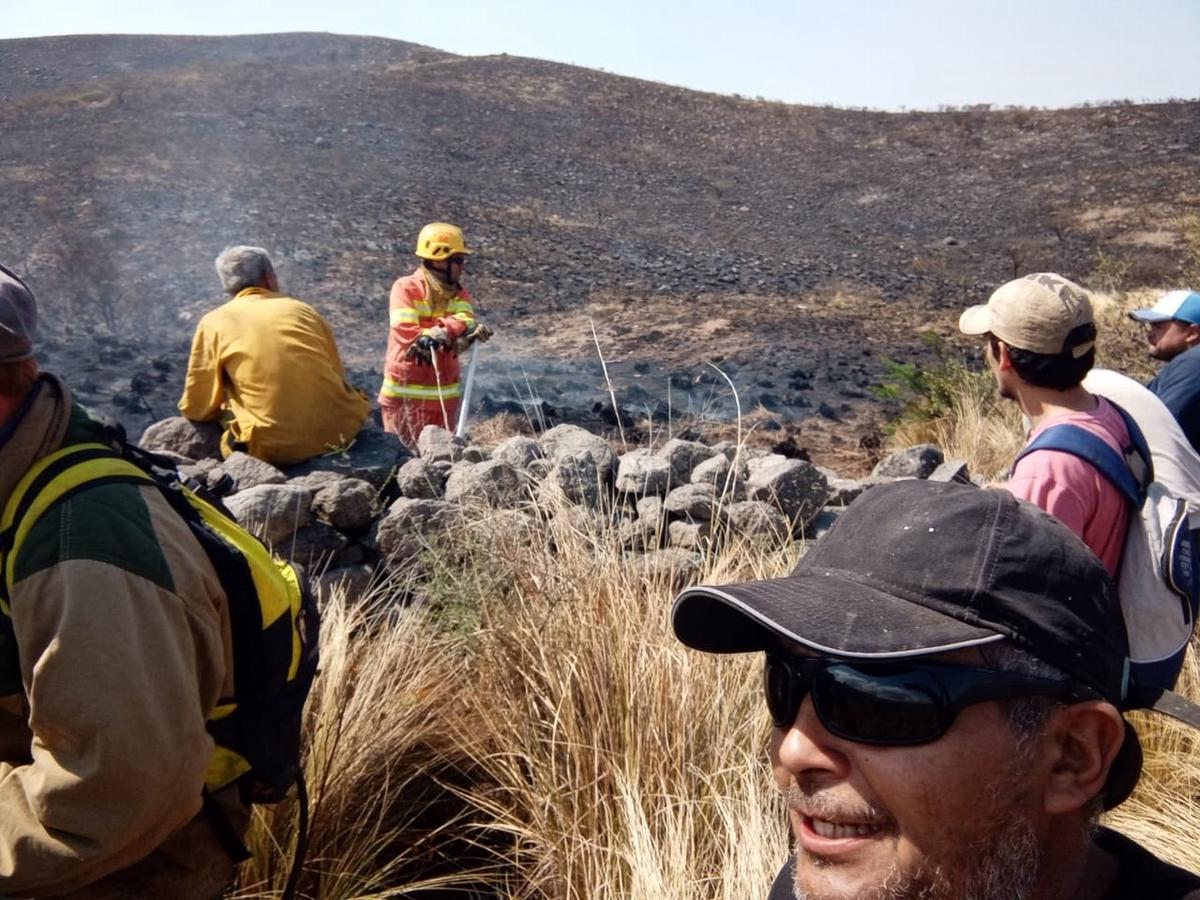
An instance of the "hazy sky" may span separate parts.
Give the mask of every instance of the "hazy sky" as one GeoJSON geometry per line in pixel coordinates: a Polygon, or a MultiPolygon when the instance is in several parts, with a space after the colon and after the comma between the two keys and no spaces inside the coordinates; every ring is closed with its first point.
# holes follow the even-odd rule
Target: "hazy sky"
{"type": "Polygon", "coordinates": [[[507,53],[571,63],[693,88],[796,102],[893,108],[986,103],[1060,106],[1101,99],[1200,98],[1200,0],[800,0],[752,3],[711,0],[463,0],[444,2],[341,0],[202,0],[185,3],[136,3],[117,0],[46,0],[9,4],[0,18],[0,38],[79,33],[156,33],[219,34],[312,31],[377,35],[415,42],[462,54],[507,53]]]}

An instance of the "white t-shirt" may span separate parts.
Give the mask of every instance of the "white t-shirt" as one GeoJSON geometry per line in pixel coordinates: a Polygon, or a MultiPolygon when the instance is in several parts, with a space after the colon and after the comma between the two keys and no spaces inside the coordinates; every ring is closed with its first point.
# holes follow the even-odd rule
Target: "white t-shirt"
{"type": "Polygon", "coordinates": [[[1132,417],[1142,432],[1150,449],[1155,476],[1171,493],[1185,500],[1189,508],[1189,522],[1193,529],[1200,528],[1200,457],[1193,448],[1172,413],[1156,395],[1138,382],[1120,373],[1105,369],[1092,369],[1081,384],[1088,392],[1104,397],[1118,405],[1132,417]]]}

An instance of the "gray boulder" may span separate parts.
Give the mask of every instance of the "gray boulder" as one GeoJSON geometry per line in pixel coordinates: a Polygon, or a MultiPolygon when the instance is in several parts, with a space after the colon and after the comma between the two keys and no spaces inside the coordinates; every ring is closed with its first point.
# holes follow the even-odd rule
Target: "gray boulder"
{"type": "Polygon", "coordinates": [[[494,509],[485,515],[473,515],[470,520],[470,526],[473,534],[489,542],[494,547],[508,547],[529,545],[540,537],[541,524],[532,516],[519,510],[511,509],[494,509]]]}
{"type": "Polygon", "coordinates": [[[730,539],[759,543],[763,542],[782,543],[791,535],[790,521],[776,508],[765,502],[754,500],[733,502],[724,509],[730,539]]]}
{"type": "Polygon", "coordinates": [[[238,492],[262,484],[280,484],[288,480],[283,471],[268,463],[239,451],[234,451],[219,466],[208,474],[209,483],[214,484],[226,475],[232,481],[231,492],[238,492]]]}
{"type": "Polygon", "coordinates": [[[455,467],[446,481],[445,498],[448,502],[501,509],[508,509],[520,504],[528,497],[527,476],[503,460],[491,460],[459,468],[455,467]]]}
{"type": "Polygon", "coordinates": [[[310,523],[297,531],[275,548],[279,554],[304,566],[313,571],[319,571],[327,566],[350,543],[348,538],[330,525],[318,521],[310,523]]]}
{"type": "Polygon", "coordinates": [[[220,461],[215,458],[205,458],[177,466],[180,477],[193,479],[203,485],[208,485],[207,477],[209,472],[220,467],[220,461]]]}
{"type": "Polygon", "coordinates": [[[635,565],[646,579],[652,583],[662,583],[672,592],[680,590],[694,580],[700,570],[700,559],[697,553],[675,547],[667,547],[647,553],[640,558],[635,565]]]}
{"type": "Polygon", "coordinates": [[[523,470],[527,470],[532,462],[543,457],[543,452],[539,443],[531,437],[516,435],[506,439],[496,446],[491,453],[491,458],[505,461],[517,468],[523,470]]]}
{"type": "Polygon", "coordinates": [[[844,477],[824,467],[817,467],[826,478],[829,488],[829,495],[826,501],[826,505],[835,506],[843,506],[847,505],[863,493],[872,483],[844,477]]]}
{"type": "Polygon", "coordinates": [[[716,500],[716,492],[712,484],[685,484],[669,492],[664,501],[664,509],[671,518],[684,518],[694,521],[708,521],[713,517],[716,500]]]}
{"type": "Polygon", "coordinates": [[[824,506],[829,493],[826,478],[815,465],[801,460],[787,458],[777,454],[769,455],[747,461],[748,475],[746,486],[746,499],[771,503],[779,509],[797,531],[824,506]]]}
{"type": "Polygon", "coordinates": [[[355,564],[336,568],[327,569],[315,578],[316,591],[325,599],[339,594],[348,603],[353,604],[358,602],[370,593],[375,583],[376,570],[374,566],[367,564],[355,564]]]}
{"type": "Polygon", "coordinates": [[[555,463],[585,453],[592,458],[597,472],[604,484],[610,484],[613,478],[616,464],[616,454],[606,440],[576,425],[562,424],[549,429],[541,436],[540,443],[546,457],[555,463]]]}
{"type": "Polygon", "coordinates": [[[137,443],[145,449],[157,452],[167,451],[194,460],[209,458],[220,458],[220,442],[222,427],[216,422],[193,422],[178,416],[155,422],[146,428],[137,443]]]}
{"type": "Polygon", "coordinates": [[[748,469],[744,460],[738,459],[736,464],[723,454],[718,454],[698,464],[693,470],[691,478],[692,483],[713,485],[718,495],[724,494],[729,500],[741,500],[744,493],[748,469]]]}
{"type": "Polygon", "coordinates": [[[649,521],[657,527],[664,519],[664,502],[662,498],[654,496],[640,498],[636,504],[636,511],[639,519],[649,521]]]}
{"type": "Polygon", "coordinates": [[[462,450],[462,459],[468,462],[477,463],[488,460],[490,456],[487,450],[479,445],[469,444],[462,450]]]}
{"type": "Polygon", "coordinates": [[[944,460],[944,456],[940,448],[932,444],[920,444],[895,452],[886,457],[877,464],[872,472],[872,477],[897,479],[902,478],[928,478],[944,460]]]}
{"type": "Polygon", "coordinates": [[[401,464],[411,456],[410,451],[401,443],[396,435],[371,427],[363,427],[348,448],[319,456],[283,470],[290,480],[318,472],[332,472],[343,477],[361,478],[377,489],[382,489],[401,464]]]}
{"type": "Polygon", "coordinates": [[[353,478],[340,478],[316,491],[313,498],[312,511],[317,518],[341,531],[355,533],[365,531],[370,525],[377,511],[378,491],[364,480],[353,478]]]}
{"type": "Polygon", "coordinates": [[[618,526],[618,539],[623,550],[638,553],[659,548],[662,542],[662,534],[659,523],[648,519],[639,518],[622,520],[618,526]]]}
{"type": "Polygon", "coordinates": [[[671,484],[676,486],[687,484],[691,479],[692,472],[695,466],[715,455],[713,449],[699,442],[676,438],[669,440],[655,455],[669,463],[671,472],[671,484]]]}
{"type": "Polygon", "coordinates": [[[929,475],[928,480],[932,481],[949,482],[968,484],[973,483],[967,462],[961,458],[943,462],[929,475]]]}
{"type": "Polygon", "coordinates": [[[543,457],[539,457],[529,462],[526,469],[532,478],[539,481],[545,479],[549,474],[553,467],[553,463],[549,460],[543,457]]]}
{"type": "Polygon", "coordinates": [[[632,494],[639,497],[662,494],[666,491],[671,478],[671,467],[669,461],[658,456],[646,449],[634,449],[622,455],[619,459],[616,478],[616,490],[620,493],[632,494]]]}
{"type": "Polygon", "coordinates": [[[438,540],[447,529],[459,522],[459,512],[457,506],[442,500],[400,498],[391,505],[387,514],[379,522],[375,537],[375,546],[382,557],[393,564],[410,560],[438,540]]]}
{"type": "Polygon", "coordinates": [[[668,528],[669,546],[687,550],[703,550],[709,546],[712,532],[711,524],[707,522],[693,522],[681,520],[669,522],[668,528]]]}
{"type": "Polygon", "coordinates": [[[595,455],[587,450],[580,450],[572,454],[559,455],[542,483],[541,496],[551,502],[560,498],[569,503],[592,509],[598,509],[607,493],[607,481],[597,463],[595,455]]]}
{"type": "Polygon", "coordinates": [[[314,493],[346,477],[336,472],[330,471],[315,471],[308,474],[288,479],[289,484],[306,488],[314,493]]]}
{"type": "Polygon", "coordinates": [[[402,496],[418,499],[438,499],[444,496],[447,472],[440,467],[431,464],[418,456],[404,463],[398,471],[396,477],[397,485],[402,496]]]}
{"type": "Polygon", "coordinates": [[[225,498],[225,504],[240,524],[269,544],[279,545],[296,531],[308,524],[311,518],[312,492],[305,488],[289,484],[266,484],[253,487],[225,498]]]}
{"type": "Polygon", "coordinates": [[[461,437],[457,437],[450,431],[439,426],[427,425],[422,431],[418,439],[417,446],[418,455],[429,463],[441,461],[454,462],[463,458],[463,452],[467,445],[467,441],[461,437]]]}

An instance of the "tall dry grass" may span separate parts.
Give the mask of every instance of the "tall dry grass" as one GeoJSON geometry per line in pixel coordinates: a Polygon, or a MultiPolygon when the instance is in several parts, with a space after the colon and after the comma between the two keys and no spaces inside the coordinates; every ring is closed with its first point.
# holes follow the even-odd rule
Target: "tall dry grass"
{"type": "MultiPolygon", "coordinates": [[[[667,623],[671,598],[682,580],[727,581],[784,574],[804,549],[796,542],[770,548],[733,543],[705,556],[698,572],[650,564],[622,552],[614,510],[591,513],[542,500],[524,514],[476,512],[444,546],[428,548],[420,568],[420,605],[398,608],[391,599],[406,585],[383,584],[362,598],[336,594],[326,602],[323,663],[311,707],[307,778],[312,796],[312,837],[301,892],[311,898],[470,897],[522,900],[740,900],[762,896],[788,852],[784,808],[769,781],[766,753],[768,723],[759,688],[759,660],[750,655],[721,658],[687,651],[674,640],[667,623]]],[[[1136,719],[1147,755],[1144,782],[1108,821],[1170,860],[1200,871],[1200,749],[1196,735],[1154,716],[1136,719]]],[[[930,435],[977,471],[1003,470],[1021,433],[982,375],[930,435]]],[[[258,814],[251,838],[255,859],[244,867],[236,898],[273,896],[283,883],[294,836],[291,803],[258,814]]],[[[1193,652],[1181,686],[1200,700],[1200,672],[1193,652]]]]}
{"type": "MultiPolygon", "coordinates": [[[[1147,846],[1164,858],[1192,871],[1200,871],[1200,843],[1196,840],[1200,832],[1200,732],[1159,714],[1137,713],[1130,716],[1142,742],[1145,758],[1142,777],[1132,797],[1105,817],[1105,822],[1147,846]]],[[[1193,639],[1176,690],[1200,703],[1200,643],[1193,639]]]]}
{"type": "MultiPolygon", "coordinates": [[[[397,585],[381,585],[364,599],[335,595],[328,600],[322,629],[323,659],[311,706],[307,781],[311,795],[311,837],[301,895],[324,898],[412,897],[595,898],[742,898],[764,892],[787,853],[785,818],[766,766],[767,717],[759,694],[760,662],[744,655],[722,658],[688,652],[671,637],[667,615],[680,571],[636,564],[622,554],[612,516],[544,503],[527,518],[479,511],[443,548],[430,548],[423,565],[425,605],[400,609],[389,605],[397,585]]],[[[256,812],[250,842],[256,858],[242,868],[237,899],[277,895],[295,842],[293,802],[256,812]]],[[[705,561],[705,577],[727,579],[776,575],[793,565],[801,547],[790,544],[775,548],[733,546],[705,561]]]]}
{"type": "MultiPolygon", "coordinates": [[[[764,751],[767,726],[758,690],[758,661],[742,657],[719,658],[686,652],[669,634],[668,609],[679,573],[640,566],[621,555],[614,528],[604,520],[557,514],[545,523],[550,541],[532,545],[516,540],[475,544],[466,572],[502,566],[506,591],[481,594],[482,626],[478,637],[471,722],[482,727],[492,744],[485,763],[492,780],[470,795],[496,826],[519,840],[518,879],[510,896],[524,898],[745,898],[748,885],[767,886],[787,851],[782,812],[768,785],[764,751]]],[[[708,561],[712,578],[777,574],[795,553],[738,547],[708,561]]]]}

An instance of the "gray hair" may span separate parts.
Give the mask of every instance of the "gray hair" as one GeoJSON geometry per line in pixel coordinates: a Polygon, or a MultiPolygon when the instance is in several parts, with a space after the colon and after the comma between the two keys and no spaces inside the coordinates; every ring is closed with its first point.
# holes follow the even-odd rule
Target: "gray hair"
{"type": "Polygon", "coordinates": [[[261,247],[242,245],[228,247],[219,254],[215,262],[217,272],[224,289],[228,294],[233,295],[247,288],[263,286],[269,276],[275,272],[267,251],[261,247]]]}
{"type": "MultiPolygon", "coordinates": [[[[1008,717],[1009,723],[1016,735],[1019,754],[1031,749],[1032,739],[1040,734],[1046,721],[1054,710],[1064,705],[1062,701],[1046,697],[1030,696],[1002,702],[1008,717]]],[[[981,645],[978,649],[986,664],[998,670],[1027,676],[1060,681],[1069,680],[1069,676],[1054,666],[1045,662],[1008,642],[981,645]]]]}

